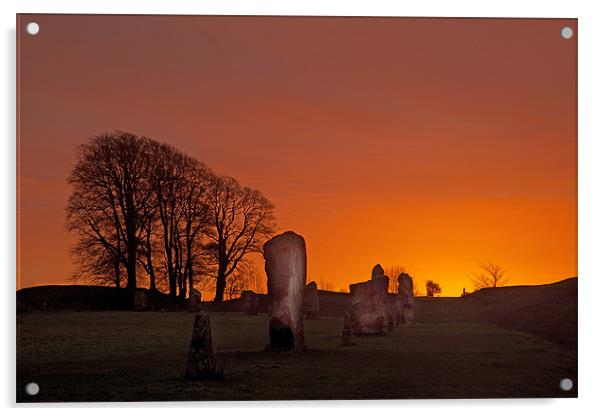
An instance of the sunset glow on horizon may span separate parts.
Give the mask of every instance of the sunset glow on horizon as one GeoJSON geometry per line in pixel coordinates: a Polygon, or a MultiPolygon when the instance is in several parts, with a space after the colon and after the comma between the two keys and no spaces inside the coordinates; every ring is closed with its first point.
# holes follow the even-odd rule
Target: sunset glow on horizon
{"type": "Polygon", "coordinates": [[[459,296],[463,289],[472,290],[469,273],[477,270],[478,260],[495,262],[505,267],[510,285],[550,283],[577,275],[577,36],[567,40],[560,36],[561,27],[571,26],[577,35],[577,20],[561,19],[287,18],[283,17],[20,15],[18,27],[18,72],[19,219],[17,288],[48,284],[71,284],[74,265],[69,253],[73,242],[66,229],[64,211],[69,191],[66,179],[75,162],[75,147],[96,134],[120,129],[168,143],[206,163],[217,173],[233,176],[245,185],[258,189],[275,204],[279,231],[292,230],[304,236],[308,252],[308,281],[326,282],[334,290],[348,291],[348,284],[368,280],[374,264],[404,266],[423,295],[426,279],[440,283],[443,296],[459,296]],[[30,20],[40,24],[40,34],[29,36],[23,28],[30,20]]]}

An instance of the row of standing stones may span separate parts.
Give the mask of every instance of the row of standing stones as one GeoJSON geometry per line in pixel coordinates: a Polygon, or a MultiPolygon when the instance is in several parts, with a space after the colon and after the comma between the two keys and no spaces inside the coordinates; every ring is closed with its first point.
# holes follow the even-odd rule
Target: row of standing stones
{"type": "Polygon", "coordinates": [[[369,335],[382,334],[386,328],[390,332],[397,326],[403,324],[411,324],[414,320],[413,307],[414,303],[413,290],[413,282],[411,276],[406,273],[401,273],[398,277],[398,295],[394,297],[388,296],[389,277],[384,274],[384,269],[378,263],[372,270],[371,280],[350,285],[351,305],[344,317],[344,323],[342,340],[344,346],[354,345],[351,338],[354,335],[369,335]]]}
{"type": "MultiPolygon", "coordinates": [[[[268,295],[271,301],[271,307],[269,313],[269,342],[266,351],[304,351],[305,343],[303,323],[305,319],[317,319],[319,315],[319,297],[316,283],[312,282],[306,285],[306,270],[307,258],[304,238],[290,230],[274,237],[265,243],[264,248],[265,268],[268,280],[268,295]]],[[[392,330],[396,325],[412,323],[414,319],[413,308],[413,285],[412,278],[404,272],[398,277],[399,287],[398,296],[388,296],[389,278],[385,274],[383,268],[378,264],[373,268],[371,279],[365,282],[350,285],[351,304],[344,317],[342,336],[342,346],[353,345],[352,336],[382,334],[386,330],[392,330]]],[[[185,377],[192,380],[218,379],[223,377],[222,366],[213,354],[209,316],[201,312],[195,318],[185,377]]],[[[244,314],[257,314],[258,306],[258,295],[251,291],[244,291],[241,296],[244,314]]],[[[190,308],[200,308],[200,292],[197,300],[190,302],[190,308]]]]}

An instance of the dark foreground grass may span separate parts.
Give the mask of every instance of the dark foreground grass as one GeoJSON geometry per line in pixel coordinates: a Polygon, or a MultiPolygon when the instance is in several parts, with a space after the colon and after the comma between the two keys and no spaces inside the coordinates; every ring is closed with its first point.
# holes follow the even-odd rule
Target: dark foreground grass
{"type": "Polygon", "coordinates": [[[307,351],[299,354],[263,352],[267,342],[267,315],[246,316],[235,313],[211,313],[214,347],[218,357],[224,361],[226,376],[224,381],[190,382],[182,380],[194,315],[182,312],[66,312],[44,313],[18,314],[17,325],[17,401],[121,401],[327,399],[461,398],[510,397],[576,397],[576,387],[569,393],[559,390],[559,381],[567,376],[577,383],[577,352],[535,335],[509,330],[488,323],[420,320],[412,326],[398,328],[384,336],[355,338],[356,347],[340,347],[341,317],[333,317],[305,322],[307,351]],[[40,384],[40,393],[33,398],[24,394],[24,386],[32,381],[40,384]]]}

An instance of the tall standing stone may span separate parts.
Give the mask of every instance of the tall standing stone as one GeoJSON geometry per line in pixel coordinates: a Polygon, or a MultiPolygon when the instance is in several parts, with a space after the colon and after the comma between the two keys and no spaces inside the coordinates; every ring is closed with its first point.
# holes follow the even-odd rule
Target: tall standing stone
{"type": "Polygon", "coordinates": [[[211,329],[209,316],[203,312],[195,316],[187,363],[185,377],[188,380],[203,380],[218,379],[223,377],[223,372],[221,364],[215,358],[213,353],[211,329]]]}
{"type": "Polygon", "coordinates": [[[270,343],[269,350],[292,350],[299,351],[304,349],[303,310],[303,293],[306,282],[306,247],[303,237],[291,231],[287,231],[272,238],[264,244],[265,271],[267,275],[268,295],[271,302],[269,326],[270,343]]]}
{"type": "Polygon", "coordinates": [[[317,284],[312,280],[305,288],[304,292],[303,301],[304,317],[307,319],[319,319],[319,298],[317,284]]]}
{"type": "Polygon", "coordinates": [[[414,303],[413,288],[413,281],[410,275],[406,273],[401,273],[398,278],[399,288],[398,294],[400,306],[401,306],[402,323],[411,324],[414,320],[414,314],[413,307],[414,303]]]}
{"type": "Polygon", "coordinates": [[[258,294],[251,290],[244,290],[241,294],[241,298],[242,312],[247,315],[257,315],[259,306],[259,298],[258,294]]]}

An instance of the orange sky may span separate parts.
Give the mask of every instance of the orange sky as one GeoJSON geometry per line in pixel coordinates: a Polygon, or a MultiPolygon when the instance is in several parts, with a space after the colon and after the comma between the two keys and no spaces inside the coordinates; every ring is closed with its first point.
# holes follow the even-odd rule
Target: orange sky
{"type": "Polygon", "coordinates": [[[206,162],[213,169],[263,191],[275,204],[280,230],[292,229],[305,237],[308,249],[308,280],[329,281],[336,290],[369,278],[374,263],[404,265],[422,291],[427,278],[441,283],[443,295],[454,296],[471,287],[467,274],[480,258],[505,265],[511,284],[534,284],[550,282],[577,275],[577,233],[576,38],[564,40],[559,29],[569,24],[576,32],[577,20],[216,17],[21,15],[18,28],[20,228],[17,287],[66,282],[73,271],[63,211],[69,191],[65,180],[74,162],[74,147],[90,136],[107,130],[125,130],[163,140],[206,162]],[[23,25],[33,20],[41,24],[38,36],[25,35],[23,25]]]}

